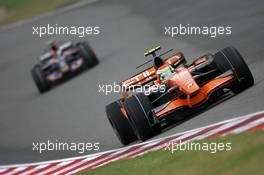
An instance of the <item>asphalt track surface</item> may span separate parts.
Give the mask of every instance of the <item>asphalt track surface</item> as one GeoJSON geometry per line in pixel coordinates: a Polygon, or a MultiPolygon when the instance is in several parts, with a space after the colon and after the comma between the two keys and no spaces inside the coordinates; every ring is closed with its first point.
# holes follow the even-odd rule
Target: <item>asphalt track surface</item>
{"type": "Polygon", "coordinates": [[[264,28],[264,3],[258,0],[246,1],[238,0],[230,1],[226,0],[218,1],[213,0],[197,1],[191,0],[182,1],[178,0],[156,1],[147,0],[143,1],[137,0],[131,1],[99,0],[89,4],[54,16],[50,16],[21,26],[0,32],[0,139],[0,164],[21,163],[56,159],[82,155],[75,152],[59,152],[53,151],[40,154],[32,149],[32,142],[46,142],[47,140],[67,142],[100,142],[100,151],[122,147],[114,134],[105,114],[104,107],[118,97],[115,93],[107,96],[98,93],[98,84],[107,84],[124,79],[136,72],[135,67],[144,62],[143,54],[148,48],[159,44],[168,49],[172,47],[185,53],[186,58],[190,60],[205,53],[214,52],[226,46],[233,45],[239,49],[251,69],[255,79],[255,85],[251,88],[168,130],[157,136],[157,138],[178,132],[203,126],[216,122],[264,109],[264,54],[263,50],[264,28]],[[94,68],[42,95],[38,93],[29,72],[44,47],[47,37],[41,38],[32,35],[32,26],[46,25],[47,23],[74,26],[96,25],[101,26],[101,34],[97,36],[89,36],[81,39],[71,36],[64,36],[56,37],[57,39],[88,40],[100,59],[100,64],[94,68]],[[177,26],[179,23],[204,26],[232,26],[232,35],[213,38],[206,36],[180,36],[173,38],[164,35],[164,26],[177,26]]]}

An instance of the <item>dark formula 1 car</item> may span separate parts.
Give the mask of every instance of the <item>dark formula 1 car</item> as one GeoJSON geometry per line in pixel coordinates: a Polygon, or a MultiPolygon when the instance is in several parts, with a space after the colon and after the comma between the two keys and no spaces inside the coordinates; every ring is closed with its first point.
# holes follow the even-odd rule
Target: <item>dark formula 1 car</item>
{"type": "Polygon", "coordinates": [[[43,93],[51,89],[55,85],[62,80],[65,80],[65,78],[76,74],[85,69],[90,68],[98,64],[98,60],[94,52],[87,42],[79,42],[77,43],[67,42],[57,46],[53,43],[44,54],[39,57],[39,63],[36,64],[31,71],[31,74],[36,85],[40,92],[43,93]]]}
{"type": "Polygon", "coordinates": [[[195,112],[200,111],[222,97],[227,93],[238,93],[253,85],[254,81],[253,77],[246,63],[238,51],[233,47],[228,47],[221,50],[215,54],[208,54],[201,57],[189,64],[187,64],[183,54],[181,52],[175,53],[168,57],[161,59],[170,53],[172,49],[159,55],[155,54],[161,47],[157,47],[145,53],[145,56],[152,55],[154,65],[134,76],[120,83],[123,88],[123,98],[112,103],[106,106],[106,114],[116,134],[121,142],[125,145],[130,143],[137,139],[144,141],[159,133],[163,127],[168,125],[171,121],[180,120],[195,112]],[[138,89],[143,88],[142,92],[138,89]]]}

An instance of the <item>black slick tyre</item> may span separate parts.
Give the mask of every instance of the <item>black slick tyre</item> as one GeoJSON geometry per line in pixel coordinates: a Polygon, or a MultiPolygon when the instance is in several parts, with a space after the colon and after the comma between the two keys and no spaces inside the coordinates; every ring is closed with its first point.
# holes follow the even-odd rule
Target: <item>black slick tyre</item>
{"type": "Polygon", "coordinates": [[[152,111],[152,106],[149,99],[142,93],[141,93],[134,95],[126,100],[124,103],[124,106],[128,114],[130,123],[133,128],[135,133],[140,140],[144,141],[152,137],[157,133],[154,128],[153,124],[155,121],[155,117],[152,111]]]}
{"type": "Polygon", "coordinates": [[[120,106],[121,108],[120,101],[116,101],[106,106],[106,111],[107,117],[115,133],[120,141],[123,145],[126,145],[136,140],[137,139],[131,126],[127,118],[125,118],[125,117],[121,111],[120,106]]]}
{"type": "Polygon", "coordinates": [[[32,70],[31,69],[31,74],[34,81],[40,93],[43,93],[49,90],[50,90],[51,86],[49,82],[47,80],[45,76],[43,71],[42,70],[39,66],[34,66],[32,70]]]}
{"type": "Polygon", "coordinates": [[[232,70],[236,78],[236,81],[232,84],[231,89],[234,93],[238,93],[248,88],[254,84],[254,79],[250,70],[245,61],[241,55],[236,48],[232,47],[226,47],[215,54],[213,55],[214,59],[214,61],[221,72],[226,72],[224,71],[232,70]]]}

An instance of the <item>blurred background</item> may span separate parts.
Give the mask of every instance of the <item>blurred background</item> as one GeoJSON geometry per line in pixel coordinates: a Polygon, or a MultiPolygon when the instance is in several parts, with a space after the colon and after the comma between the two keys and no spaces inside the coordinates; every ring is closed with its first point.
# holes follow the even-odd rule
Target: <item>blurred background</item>
{"type": "MultiPolygon", "coordinates": [[[[170,129],[155,137],[156,138],[191,129],[260,110],[264,109],[263,97],[264,77],[263,45],[264,27],[264,2],[257,0],[224,0],[220,1],[214,0],[197,1],[193,0],[147,0],[143,1],[137,0],[132,1],[126,0],[104,0],[82,1],[82,5],[39,17],[34,20],[28,20],[33,16],[42,14],[79,2],[74,0],[0,0],[0,24],[5,27],[0,27],[0,164],[20,163],[49,160],[81,155],[76,152],[47,152],[42,154],[32,151],[32,142],[44,142],[48,140],[58,140],[64,142],[100,142],[100,151],[122,147],[115,135],[105,115],[105,106],[120,97],[116,94],[111,94],[107,96],[98,93],[98,84],[110,84],[114,81],[118,82],[139,71],[134,68],[145,61],[144,52],[155,45],[161,45],[163,49],[175,48],[175,50],[183,52],[188,61],[209,52],[214,53],[227,46],[233,45],[241,52],[249,66],[255,78],[255,85],[244,92],[170,129]],[[39,94],[30,75],[30,71],[45,47],[45,42],[51,38],[58,40],[66,40],[78,41],[87,40],[93,48],[100,61],[99,65],[42,95],[39,94]],[[177,26],[181,24],[189,24],[193,26],[232,26],[232,35],[223,35],[213,38],[203,35],[179,36],[172,38],[165,34],[164,26],[177,26]],[[48,24],[66,26],[100,26],[100,35],[88,35],[84,38],[68,35],[61,35],[41,37],[32,35],[32,26],[44,26],[48,24]],[[10,26],[10,24],[27,18],[28,21],[10,26]]],[[[86,152],[83,154],[89,154],[94,152],[86,152]]]]}

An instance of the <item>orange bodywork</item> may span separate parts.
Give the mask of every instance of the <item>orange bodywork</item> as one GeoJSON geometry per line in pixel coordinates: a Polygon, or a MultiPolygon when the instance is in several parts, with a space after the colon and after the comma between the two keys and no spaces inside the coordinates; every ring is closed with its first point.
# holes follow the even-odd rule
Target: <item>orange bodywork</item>
{"type": "MultiPolygon", "coordinates": [[[[175,69],[175,74],[169,79],[163,83],[168,88],[178,88],[177,92],[178,91],[186,95],[186,98],[178,98],[177,94],[172,94],[175,98],[167,104],[163,108],[156,111],[156,117],[159,119],[165,118],[165,117],[174,112],[181,107],[188,107],[190,108],[196,105],[202,104],[202,103],[207,101],[210,97],[212,93],[215,89],[221,88],[228,84],[234,80],[234,75],[230,75],[223,77],[218,77],[209,81],[201,87],[197,84],[190,72],[196,66],[205,62],[209,59],[206,55],[195,60],[192,64],[187,67],[182,66],[175,69]]],[[[157,70],[153,67],[151,67],[138,74],[120,83],[121,86],[129,87],[137,85],[143,86],[151,82],[154,84],[161,84],[160,80],[157,77],[156,72],[157,70]]],[[[176,65],[185,59],[182,53],[180,52],[174,55],[166,60],[165,59],[165,64],[176,65]]],[[[123,105],[120,109],[124,116],[124,117],[128,119],[128,115],[123,105]]],[[[128,98],[131,96],[127,92],[123,92],[124,98],[128,98]]]]}
{"type": "Polygon", "coordinates": [[[188,99],[176,99],[168,104],[165,108],[160,111],[156,113],[156,115],[158,118],[162,118],[166,116],[167,114],[172,112],[176,109],[180,107],[187,106],[191,106],[196,105],[205,101],[210,97],[210,95],[214,89],[223,85],[234,79],[234,76],[232,75],[229,76],[215,79],[209,82],[202,87],[200,89],[198,94],[192,98],[188,99]]]}
{"type": "Polygon", "coordinates": [[[124,107],[122,106],[121,105],[120,110],[122,113],[124,117],[128,119],[128,115],[124,107]]]}
{"type": "MultiPolygon", "coordinates": [[[[152,81],[157,78],[156,73],[156,69],[153,67],[151,67],[136,75],[122,82],[121,83],[122,86],[127,86],[127,87],[135,85],[142,85],[146,84],[151,81],[152,81]]],[[[181,52],[177,53],[173,56],[164,62],[170,64],[175,64],[182,59],[184,59],[183,55],[181,52]]]]}
{"type": "Polygon", "coordinates": [[[190,95],[199,90],[200,88],[195,81],[187,68],[182,67],[177,69],[176,70],[176,74],[171,78],[167,81],[167,86],[170,87],[180,87],[183,92],[188,95],[190,95]]]}

